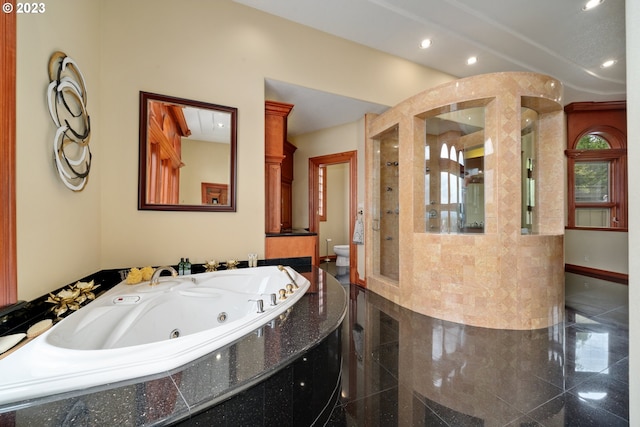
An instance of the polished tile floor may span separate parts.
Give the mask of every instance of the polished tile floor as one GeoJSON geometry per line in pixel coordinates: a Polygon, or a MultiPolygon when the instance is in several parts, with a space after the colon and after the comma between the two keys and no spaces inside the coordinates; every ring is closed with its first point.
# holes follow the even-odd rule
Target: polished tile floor
{"type": "MultiPolygon", "coordinates": [[[[628,361],[628,303],[626,286],[567,274],[565,322],[550,328],[531,331],[494,330],[467,326],[432,318],[409,311],[359,287],[342,283],[350,296],[349,312],[343,326],[343,369],[341,397],[327,426],[581,426],[629,426],[628,361]]],[[[344,281],[344,275],[336,272],[334,264],[326,263],[322,266],[344,281]]]]}

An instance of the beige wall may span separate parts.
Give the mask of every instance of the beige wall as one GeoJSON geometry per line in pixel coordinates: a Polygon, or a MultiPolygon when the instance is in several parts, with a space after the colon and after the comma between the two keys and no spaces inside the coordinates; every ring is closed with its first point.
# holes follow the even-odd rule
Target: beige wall
{"type": "Polygon", "coordinates": [[[334,255],[333,245],[345,245],[350,243],[349,232],[349,167],[348,163],[334,164],[327,167],[327,220],[320,223],[319,235],[320,249],[319,247],[320,256],[334,255]],[[333,239],[329,244],[327,253],[327,246],[326,239],[333,239]]]}
{"type": "Polygon", "coordinates": [[[628,232],[622,232],[600,231],[576,230],[567,229],[565,232],[565,263],[570,264],[619,273],[628,274],[629,270],[628,249],[628,232]]]}
{"type": "Polygon", "coordinates": [[[108,166],[103,161],[108,144],[101,136],[105,123],[100,120],[101,107],[100,32],[100,1],[56,0],[55,6],[48,3],[46,13],[41,15],[19,14],[17,25],[17,133],[16,154],[17,184],[17,229],[18,299],[30,300],[83,276],[101,269],[101,184],[104,168],[108,166]],[[94,159],[88,184],[82,192],[75,193],[67,189],[58,177],[53,158],[53,142],[55,128],[47,108],[46,90],[49,83],[47,66],[51,54],[59,49],[77,61],[86,81],[87,91],[87,110],[91,118],[92,132],[90,147],[94,159]]]}
{"type": "Polygon", "coordinates": [[[184,256],[197,263],[213,257],[245,257],[251,251],[264,255],[264,180],[263,176],[264,132],[264,78],[270,78],[390,106],[424,89],[448,81],[451,77],[415,64],[224,0],[214,2],[154,0],[129,1],[125,0],[59,0],[42,15],[18,17],[18,113],[17,134],[18,156],[18,263],[19,299],[32,299],[99,269],[174,263],[184,256]],[[189,213],[137,211],[138,127],[138,94],[140,90],[238,107],[238,196],[236,213],[189,213]],[[86,77],[93,130],[91,146],[94,154],[93,170],[86,190],[73,194],[58,181],[50,156],[54,129],[45,108],[46,66],[51,52],[63,49],[78,62],[86,77]]]}
{"type": "MultiPolygon", "coordinates": [[[[293,221],[294,227],[305,228],[309,226],[308,199],[309,201],[308,172],[309,158],[350,151],[358,150],[358,132],[363,123],[359,121],[289,138],[291,142],[297,147],[294,157],[294,169],[293,198],[294,204],[293,221]]],[[[364,187],[358,186],[358,194],[364,194],[364,187]]]]}
{"type": "Polygon", "coordinates": [[[185,165],[180,171],[180,203],[197,205],[202,203],[201,183],[209,183],[230,184],[230,145],[226,143],[220,143],[208,141],[187,140],[183,140],[181,148],[181,156],[182,160],[185,165]]]}
{"type": "MultiPolygon", "coordinates": [[[[307,228],[309,223],[308,204],[308,158],[356,150],[358,151],[357,160],[358,167],[357,180],[357,193],[356,197],[358,210],[364,209],[365,192],[364,175],[365,119],[363,118],[354,122],[294,137],[290,139],[298,148],[295,153],[294,162],[294,179],[293,188],[294,210],[293,215],[294,227],[307,228]]],[[[356,246],[357,256],[358,274],[360,278],[364,279],[365,275],[364,246],[356,246]]],[[[326,252],[326,237],[320,236],[320,253],[326,252]]],[[[349,243],[348,239],[345,243],[349,243]]]]}

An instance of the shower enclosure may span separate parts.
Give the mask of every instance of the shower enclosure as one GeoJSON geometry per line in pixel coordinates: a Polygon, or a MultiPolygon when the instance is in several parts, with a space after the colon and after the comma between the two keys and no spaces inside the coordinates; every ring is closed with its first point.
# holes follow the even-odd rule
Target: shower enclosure
{"type": "Polygon", "coordinates": [[[554,78],[532,73],[499,73],[476,76],[448,83],[416,95],[368,121],[366,153],[367,210],[365,220],[369,243],[365,248],[367,288],[409,309],[438,318],[477,326],[507,329],[532,329],[550,326],[562,320],[564,299],[563,252],[564,217],[563,112],[561,103],[562,85],[554,78]]]}
{"type": "Polygon", "coordinates": [[[374,250],[379,261],[376,265],[376,272],[392,280],[398,281],[399,253],[399,172],[398,149],[398,128],[394,127],[378,137],[374,142],[374,154],[377,171],[374,177],[375,196],[377,200],[373,221],[373,230],[377,235],[374,250]]]}

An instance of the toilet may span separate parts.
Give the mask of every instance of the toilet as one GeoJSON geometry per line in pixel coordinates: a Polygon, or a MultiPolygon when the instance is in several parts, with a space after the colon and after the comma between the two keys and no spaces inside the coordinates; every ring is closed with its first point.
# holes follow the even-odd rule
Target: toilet
{"type": "Polygon", "coordinates": [[[349,267],[349,245],[334,245],[333,248],[334,253],[337,255],[336,262],[336,266],[341,267],[349,267]]]}

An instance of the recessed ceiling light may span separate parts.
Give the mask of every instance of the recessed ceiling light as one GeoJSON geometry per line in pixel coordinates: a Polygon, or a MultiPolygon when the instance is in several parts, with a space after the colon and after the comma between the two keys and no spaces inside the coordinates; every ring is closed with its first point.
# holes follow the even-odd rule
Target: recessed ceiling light
{"type": "Polygon", "coordinates": [[[616,64],[617,61],[612,59],[606,61],[601,64],[601,68],[608,68],[616,64]]]}
{"type": "Polygon", "coordinates": [[[585,11],[587,11],[592,9],[600,5],[605,1],[603,0],[590,0],[583,6],[582,10],[585,11]]]}
{"type": "Polygon", "coordinates": [[[478,62],[478,58],[476,56],[472,56],[467,59],[467,65],[472,65],[478,62]]]}
{"type": "Polygon", "coordinates": [[[432,44],[432,40],[430,39],[423,39],[420,43],[420,47],[421,49],[425,49],[429,48],[432,44]]]}

